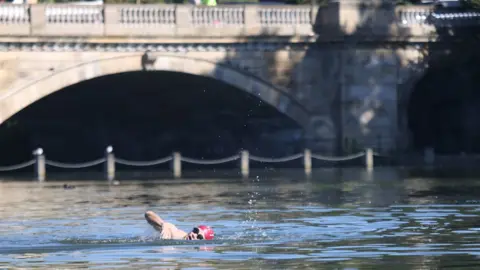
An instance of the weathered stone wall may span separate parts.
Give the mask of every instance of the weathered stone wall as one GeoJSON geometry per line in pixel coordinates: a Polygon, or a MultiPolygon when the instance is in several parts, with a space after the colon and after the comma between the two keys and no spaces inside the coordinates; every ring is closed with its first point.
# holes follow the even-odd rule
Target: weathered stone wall
{"type": "MultiPolygon", "coordinates": [[[[242,46],[226,50],[223,45],[209,47],[205,45],[195,45],[189,48],[169,46],[165,52],[153,51],[151,56],[166,55],[180,56],[178,61],[170,62],[164,59],[155,63],[153,69],[191,72],[192,68],[201,69],[193,73],[227,81],[269,102],[279,110],[300,122],[305,129],[310,146],[324,153],[354,152],[368,146],[382,152],[405,148],[408,144],[408,130],[406,126],[406,108],[410,92],[414,84],[422,75],[424,69],[422,52],[415,48],[392,49],[369,47],[364,48],[292,44],[288,46],[283,46],[267,44],[249,49],[249,43],[242,46]],[[198,64],[194,67],[185,67],[192,58],[214,64],[210,65],[198,64]],[[246,81],[228,70],[239,72],[252,79],[246,81]],[[217,67],[229,67],[220,73],[217,67]]],[[[125,71],[141,70],[141,51],[123,52],[105,49],[102,51],[86,50],[79,52],[69,51],[65,48],[57,48],[57,52],[47,51],[28,51],[16,50],[0,53],[0,117],[2,122],[12,115],[6,110],[12,106],[21,109],[45,95],[60,89],[45,89],[54,86],[41,82],[54,79],[55,84],[61,85],[109,74],[108,70],[118,70],[112,66],[125,65],[125,71]],[[124,57],[134,55],[132,59],[107,62],[103,60],[124,57]],[[20,95],[27,87],[30,94],[20,95]],[[64,70],[77,70],[71,74],[64,70]],[[42,93],[37,96],[31,93],[42,93]]]]}
{"type": "Polygon", "coordinates": [[[416,82],[423,74],[425,65],[423,56],[419,50],[414,48],[398,49],[373,49],[349,49],[344,52],[344,64],[342,90],[342,141],[344,149],[368,146],[375,148],[378,152],[386,152],[403,149],[408,146],[409,132],[407,128],[406,112],[410,94],[416,82]]]}

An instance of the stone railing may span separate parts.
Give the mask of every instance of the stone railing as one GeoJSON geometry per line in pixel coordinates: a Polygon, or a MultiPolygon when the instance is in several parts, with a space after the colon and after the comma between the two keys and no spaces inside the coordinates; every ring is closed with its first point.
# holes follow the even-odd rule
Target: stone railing
{"type": "Polygon", "coordinates": [[[25,5],[18,5],[6,4],[4,5],[0,5],[0,35],[30,35],[30,21],[29,6],[25,5]]]}
{"type": "MultiPolygon", "coordinates": [[[[189,5],[93,5],[53,4],[36,4],[30,5],[0,4],[0,36],[30,36],[34,37],[49,36],[78,37],[173,37],[226,37],[269,36],[311,36],[316,33],[322,36],[321,29],[330,29],[324,34],[334,29],[340,29],[339,24],[356,25],[372,20],[361,18],[366,12],[355,6],[355,16],[344,16],[341,11],[329,7],[319,8],[315,6],[293,6],[229,5],[213,7],[205,7],[189,5]]],[[[424,28],[435,26],[447,26],[480,25],[480,12],[446,13],[439,13],[426,6],[414,7],[402,6],[387,10],[380,10],[381,16],[375,16],[372,28],[385,26],[387,21],[399,27],[424,28]]],[[[411,33],[425,33],[424,30],[411,33]]]]}
{"type": "Polygon", "coordinates": [[[266,7],[251,5],[237,5],[210,7],[201,7],[189,5],[93,5],[50,4],[22,5],[2,4],[0,8],[0,36],[115,36],[203,37],[254,36],[268,34],[275,34],[287,36],[309,36],[313,34],[312,27],[316,14],[317,8],[313,6],[270,6],[266,7]]]}

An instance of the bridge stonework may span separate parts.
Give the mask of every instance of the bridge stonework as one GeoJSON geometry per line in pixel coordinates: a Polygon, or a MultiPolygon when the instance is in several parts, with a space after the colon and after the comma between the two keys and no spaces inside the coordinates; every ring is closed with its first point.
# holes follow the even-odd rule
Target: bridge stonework
{"type": "Polygon", "coordinates": [[[409,97],[414,85],[422,76],[427,66],[425,59],[432,56],[422,48],[423,44],[435,42],[438,38],[437,27],[466,26],[479,25],[480,12],[467,13],[467,17],[436,13],[432,7],[395,7],[378,0],[364,1],[347,0],[331,4],[325,7],[305,6],[269,6],[239,5],[210,8],[187,5],[116,5],[94,6],[56,5],[0,5],[0,123],[34,102],[67,86],[86,80],[120,72],[159,70],[181,72],[208,77],[225,82],[256,96],[299,123],[305,129],[305,137],[311,149],[328,154],[355,152],[370,146],[380,153],[405,149],[410,145],[406,114],[409,97]],[[461,18],[451,22],[450,18],[461,18]]]}
{"type": "Polygon", "coordinates": [[[422,60],[418,50],[414,48],[391,49],[377,48],[341,48],[333,46],[324,47],[313,44],[243,44],[234,46],[198,44],[189,46],[165,46],[165,51],[148,52],[148,45],[144,48],[133,47],[131,51],[119,52],[115,45],[101,51],[90,49],[70,51],[68,47],[57,47],[55,52],[47,51],[31,51],[12,48],[8,51],[0,52],[0,122],[4,121],[30,104],[65,87],[85,80],[116,73],[145,70],[160,70],[180,72],[209,77],[225,82],[254,95],[293,119],[305,129],[310,147],[329,153],[336,153],[340,147],[345,151],[351,150],[352,144],[358,147],[373,147],[382,152],[397,149],[405,144],[405,126],[401,119],[404,115],[406,98],[398,94],[408,92],[412,84],[421,73],[418,69],[422,60]]]}

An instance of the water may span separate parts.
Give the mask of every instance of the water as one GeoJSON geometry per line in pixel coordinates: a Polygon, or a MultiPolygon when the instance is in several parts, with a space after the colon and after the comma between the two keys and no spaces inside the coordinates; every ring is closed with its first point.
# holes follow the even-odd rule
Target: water
{"type": "Polygon", "coordinates": [[[0,269],[31,268],[41,269],[74,268],[110,269],[116,268],[195,269],[431,269],[454,267],[458,269],[477,269],[480,254],[479,179],[470,179],[411,177],[404,172],[388,169],[378,169],[371,175],[360,169],[319,171],[309,180],[299,176],[254,177],[248,180],[232,179],[197,179],[191,180],[123,181],[118,185],[110,185],[104,181],[0,182],[0,269]],[[143,219],[145,210],[154,210],[165,219],[187,231],[197,224],[207,224],[214,227],[216,234],[215,241],[162,241],[143,219]],[[74,185],[75,189],[64,189],[64,183],[74,185]]]}

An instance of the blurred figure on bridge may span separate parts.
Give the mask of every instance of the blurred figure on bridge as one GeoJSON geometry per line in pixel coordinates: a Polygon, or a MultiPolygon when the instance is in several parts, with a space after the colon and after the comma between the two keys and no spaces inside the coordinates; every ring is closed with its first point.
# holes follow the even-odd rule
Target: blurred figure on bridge
{"type": "Polygon", "coordinates": [[[216,0],[201,0],[202,4],[206,6],[216,6],[217,4],[216,0]]]}
{"type": "Polygon", "coordinates": [[[189,0],[189,3],[197,6],[202,4],[201,1],[202,0],[189,0]]]}

